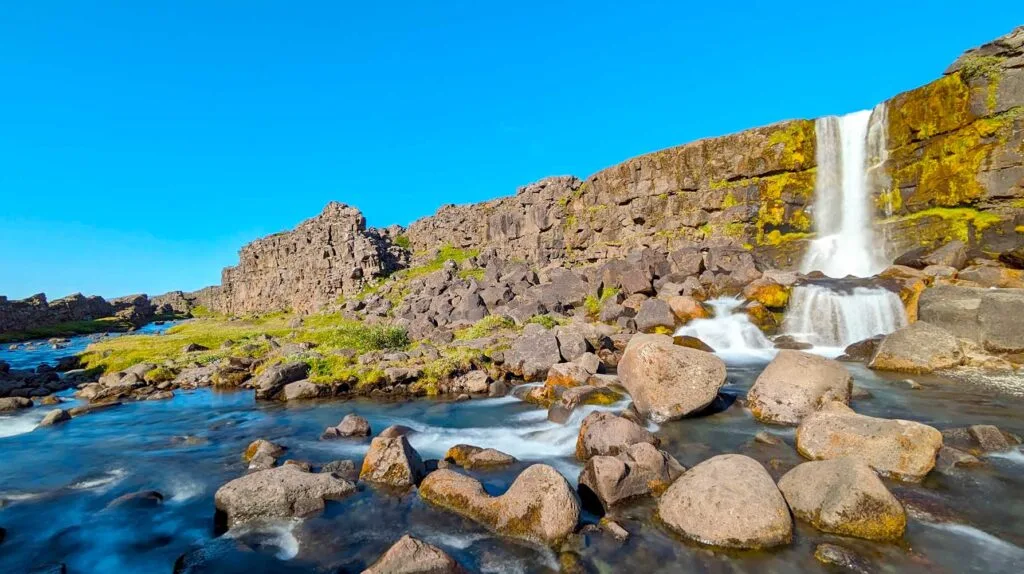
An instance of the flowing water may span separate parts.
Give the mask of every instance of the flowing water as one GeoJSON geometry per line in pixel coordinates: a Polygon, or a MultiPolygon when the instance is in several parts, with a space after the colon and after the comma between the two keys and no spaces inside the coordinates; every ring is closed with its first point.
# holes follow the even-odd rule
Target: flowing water
{"type": "MultiPolygon", "coordinates": [[[[396,403],[359,400],[292,404],[255,402],[251,392],[218,393],[205,388],[164,401],[132,403],[80,417],[56,427],[22,430],[0,439],[0,526],[8,531],[0,547],[0,572],[24,572],[40,563],[65,562],[69,572],[170,572],[176,559],[184,553],[200,565],[190,571],[249,574],[261,572],[358,572],[407,531],[441,547],[475,572],[555,572],[559,568],[556,554],[497,538],[476,524],[423,503],[415,494],[397,495],[360,484],[358,493],[343,501],[328,503],[325,513],[305,520],[254,524],[214,538],[214,491],[246,470],[239,456],[253,438],[268,438],[290,447],[286,457],[318,463],[344,458],[362,459],[369,441],[318,441],[321,431],[354,411],[368,418],[376,432],[393,423],[415,428],[410,442],[427,458],[437,458],[457,442],[497,448],[517,456],[522,463],[503,471],[474,473],[492,493],[501,493],[528,463],[551,463],[575,483],[581,465],[572,458],[579,422],[586,411],[575,414],[566,426],[546,421],[545,412],[511,397],[460,402],[421,400],[396,403]],[[165,494],[164,504],[154,508],[106,507],[117,496],[151,488],[165,494]]],[[[881,572],[1018,572],[1024,557],[1024,456],[1017,451],[988,457],[984,467],[931,475],[919,486],[888,483],[904,499],[914,501],[907,536],[898,544],[879,544],[825,535],[799,523],[792,545],[766,552],[731,552],[711,550],[684,543],[657,524],[651,501],[641,501],[617,510],[615,518],[632,534],[624,544],[600,534],[589,534],[579,553],[589,572],[826,572],[812,557],[815,544],[835,541],[862,553],[881,572]]],[[[856,384],[873,395],[852,405],[863,414],[918,420],[942,428],[985,422],[1024,435],[1024,400],[988,387],[920,377],[921,391],[851,364],[856,384]]],[[[718,453],[740,452],[761,461],[776,478],[802,460],[793,447],[794,429],[758,424],[738,402],[718,414],[668,423],[655,430],[664,448],[688,468],[718,453]],[[770,446],[755,442],[752,436],[763,429],[782,438],[784,445],[770,446]]],[[[766,362],[730,363],[724,395],[743,396],[766,362]]],[[[584,513],[583,522],[594,523],[598,517],[584,513]]],[[[26,414],[39,417],[47,406],[26,414]]],[[[743,323],[728,313],[722,319],[743,323]]]]}
{"type": "MultiPolygon", "coordinates": [[[[885,136],[887,121],[886,106],[882,104],[872,111],[860,111],[840,117],[830,116],[816,120],[817,170],[813,211],[817,236],[810,244],[802,265],[802,272],[819,271],[832,278],[869,277],[883,270],[887,264],[882,247],[874,236],[871,212],[872,199],[882,184],[883,170],[878,169],[885,161],[887,152],[885,136]]],[[[793,289],[782,331],[805,342],[835,351],[855,342],[881,334],[887,334],[906,324],[905,313],[897,295],[881,287],[859,287],[850,291],[841,291],[818,285],[799,285],[793,289]]]]}
{"type": "Polygon", "coordinates": [[[775,355],[774,346],[740,308],[745,302],[738,298],[722,297],[705,302],[712,308],[713,313],[711,318],[693,320],[678,329],[674,335],[696,337],[708,345],[726,361],[736,363],[768,361],[775,355]]]}

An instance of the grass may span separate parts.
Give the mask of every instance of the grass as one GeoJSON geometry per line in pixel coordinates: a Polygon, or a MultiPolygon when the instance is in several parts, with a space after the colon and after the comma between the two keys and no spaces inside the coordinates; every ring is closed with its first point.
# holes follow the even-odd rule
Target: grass
{"type": "Polygon", "coordinates": [[[617,288],[606,288],[601,293],[600,297],[591,294],[587,296],[584,302],[584,309],[589,318],[596,319],[600,314],[601,309],[606,301],[615,297],[621,291],[617,288]]]}
{"type": "Polygon", "coordinates": [[[515,322],[511,319],[507,317],[499,315],[489,315],[475,323],[470,327],[457,331],[455,334],[456,339],[465,340],[476,339],[485,337],[497,331],[515,328],[515,322]]]}
{"type": "Polygon", "coordinates": [[[394,244],[408,251],[411,249],[411,241],[408,236],[401,234],[394,239],[394,244]]]}
{"type": "Polygon", "coordinates": [[[526,321],[526,324],[537,324],[541,325],[547,329],[551,329],[557,326],[567,324],[567,319],[558,319],[550,315],[535,315],[526,321]]]}
{"type": "Polygon", "coordinates": [[[315,343],[318,347],[326,350],[353,349],[360,353],[375,350],[399,350],[408,347],[410,342],[406,331],[399,327],[384,325],[366,325],[360,322],[344,318],[337,314],[326,314],[307,317],[299,333],[296,340],[315,343]]]}
{"type": "Polygon", "coordinates": [[[108,317],[99,319],[68,322],[0,334],[0,343],[10,343],[34,339],[39,339],[91,334],[102,332],[120,332],[129,330],[132,326],[128,321],[115,317],[108,317]]]}
{"type": "Polygon", "coordinates": [[[410,268],[401,273],[404,278],[410,279],[429,274],[442,269],[446,261],[451,260],[457,264],[461,264],[468,259],[475,257],[479,254],[479,250],[473,249],[468,250],[455,248],[453,245],[448,244],[441,247],[434,258],[430,262],[416,267],[410,268]]]}

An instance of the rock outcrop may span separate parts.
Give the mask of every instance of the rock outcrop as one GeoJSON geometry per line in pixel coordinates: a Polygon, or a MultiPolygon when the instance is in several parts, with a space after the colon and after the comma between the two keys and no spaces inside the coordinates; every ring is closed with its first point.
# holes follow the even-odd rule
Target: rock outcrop
{"type": "Polygon", "coordinates": [[[756,549],[788,544],[792,538],[792,522],[786,501],[769,474],[759,462],[742,455],[731,454],[716,456],[693,467],[674,482],[659,500],[658,511],[661,520],[674,531],[686,538],[702,544],[719,547],[756,549]]]}
{"type": "Polygon", "coordinates": [[[433,472],[424,479],[419,490],[420,496],[426,501],[476,521],[498,534],[554,547],[565,540],[575,529],[579,519],[580,507],[576,494],[564,477],[549,465],[537,464],[523,470],[504,494],[497,496],[488,495],[479,481],[468,476],[444,469],[433,472]]]}
{"type": "Polygon", "coordinates": [[[961,339],[966,339],[981,345],[986,351],[1016,353],[1024,351],[1024,324],[1020,319],[1024,314],[1024,289],[990,289],[943,285],[925,289],[920,298],[918,315],[919,320],[943,329],[961,339]]]}
{"type": "Polygon", "coordinates": [[[942,433],[932,427],[916,422],[897,419],[882,419],[858,414],[842,403],[834,402],[804,418],[797,430],[796,445],[801,455],[813,460],[827,460],[849,456],[866,463],[881,475],[905,481],[919,481],[934,467],[937,454],[943,443],[942,433]]]}

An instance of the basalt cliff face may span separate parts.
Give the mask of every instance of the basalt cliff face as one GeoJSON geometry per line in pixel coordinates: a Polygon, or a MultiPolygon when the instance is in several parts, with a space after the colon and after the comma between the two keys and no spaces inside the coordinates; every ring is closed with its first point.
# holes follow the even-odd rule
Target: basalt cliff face
{"type": "MultiPolygon", "coordinates": [[[[793,120],[645,154],[582,179],[566,176],[548,178],[520,188],[515,195],[472,205],[442,207],[435,215],[416,221],[407,228],[367,229],[362,215],[354,208],[331,202],[321,214],[290,231],[255,241],[242,249],[239,265],[223,271],[222,285],[184,296],[183,306],[202,305],[221,312],[240,313],[286,309],[306,313],[321,310],[395,270],[430,258],[444,245],[543,267],[554,265],[579,267],[619,258],[644,247],[663,252],[689,247],[731,246],[751,251],[762,266],[796,268],[814,231],[813,203],[816,177],[816,132],[814,120],[793,120]]],[[[938,80],[884,102],[886,140],[873,193],[875,220],[889,260],[908,249],[960,240],[977,250],[996,253],[1020,244],[1024,230],[1024,26],[995,41],[964,53],[938,80]]]]}

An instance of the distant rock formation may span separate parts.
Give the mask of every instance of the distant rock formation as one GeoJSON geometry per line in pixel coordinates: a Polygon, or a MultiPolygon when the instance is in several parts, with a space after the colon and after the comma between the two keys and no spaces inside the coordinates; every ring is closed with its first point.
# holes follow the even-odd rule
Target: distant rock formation
{"type": "Polygon", "coordinates": [[[172,308],[152,302],[146,295],[133,295],[107,300],[98,296],[87,297],[78,293],[52,301],[48,301],[45,294],[40,293],[22,300],[10,300],[0,295],[0,333],[17,332],[64,323],[93,320],[111,317],[116,317],[134,325],[139,326],[151,320],[156,314],[174,312],[172,308]]]}

